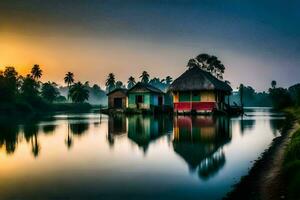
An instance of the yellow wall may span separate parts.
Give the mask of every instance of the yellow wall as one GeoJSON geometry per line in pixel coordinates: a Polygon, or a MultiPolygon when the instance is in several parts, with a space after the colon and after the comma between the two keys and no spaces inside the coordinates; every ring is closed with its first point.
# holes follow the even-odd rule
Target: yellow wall
{"type": "Polygon", "coordinates": [[[179,93],[178,92],[174,92],[173,95],[173,101],[174,103],[179,102],[179,93]]]}
{"type": "Polygon", "coordinates": [[[201,94],[201,102],[215,102],[215,95],[214,91],[202,91],[201,94]]]}

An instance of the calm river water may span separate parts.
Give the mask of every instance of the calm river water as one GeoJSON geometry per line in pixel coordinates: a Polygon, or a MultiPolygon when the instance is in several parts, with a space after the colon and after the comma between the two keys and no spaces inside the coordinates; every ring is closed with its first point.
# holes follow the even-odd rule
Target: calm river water
{"type": "Polygon", "coordinates": [[[246,175],[253,162],[270,144],[273,138],[279,135],[284,121],[283,116],[273,113],[269,109],[255,108],[247,111],[247,116],[234,118],[203,116],[192,117],[186,116],[171,117],[119,116],[109,117],[97,114],[60,114],[40,120],[30,120],[20,123],[16,123],[4,121],[0,122],[0,199],[142,199],[221,199],[243,175],[246,175]]]}

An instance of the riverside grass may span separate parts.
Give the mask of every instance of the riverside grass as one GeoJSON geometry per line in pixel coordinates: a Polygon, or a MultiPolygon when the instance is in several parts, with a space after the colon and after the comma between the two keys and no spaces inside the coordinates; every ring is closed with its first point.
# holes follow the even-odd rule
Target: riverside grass
{"type": "Polygon", "coordinates": [[[299,184],[300,186],[300,107],[296,107],[298,108],[289,108],[285,110],[286,112],[290,113],[295,117],[296,121],[296,131],[292,134],[291,139],[285,150],[285,154],[284,159],[282,170],[285,180],[284,179],[285,183],[286,198],[292,200],[296,199],[300,199],[299,184]]]}

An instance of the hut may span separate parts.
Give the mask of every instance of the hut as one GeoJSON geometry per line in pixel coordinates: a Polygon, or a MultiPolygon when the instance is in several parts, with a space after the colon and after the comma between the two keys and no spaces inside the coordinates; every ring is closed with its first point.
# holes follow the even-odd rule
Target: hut
{"type": "Polygon", "coordinates": [[[211,112],[215,110],[223,111],[225,103],[225,96],[231,94],[232,88],[225,82],[220,80],[215,77],[210,73],[199,68],[200,67],[195,66],[187,70],[170,85],[169,90],[173,93],[173,98],[174,112],[180,113],[191,112],[203,113],[204,112],[211,112]]]}
{"type": "Polygon", "coordinates": [[[128,108],[139,109],[144,109],[148,110],[152,109],[156,107],[163,107],[164,103],[164,92],[163,92],[159,89],[149,84],[139,82],[137,84],[127,91],[128,99],[128,108]]]}
{"type": "Polygon", "coordinates": [[[108,98],[108,108],[111,109],[125,109],[127,106],[127,89],[122,88],[118,88],[114,90],[113,90],[107,94],[108,98]]]}

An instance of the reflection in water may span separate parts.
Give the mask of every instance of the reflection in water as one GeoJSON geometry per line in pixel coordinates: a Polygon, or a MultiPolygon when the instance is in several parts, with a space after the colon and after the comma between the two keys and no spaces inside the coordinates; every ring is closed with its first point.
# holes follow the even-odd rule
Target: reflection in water
{"type": "Polygon", "coordinates": [[[187,163],[189,167],[192,172],[198,170],[199,177],[204,179],[208,178],[214,174],[225,165],[225,155],[222,149],[222,146],[227,143],[231,140],[231,135],[229,125],[229,119],[225,117],[220,117],[215,119],[210,116],[179,116],[174,118],[174,136],[173,145],[174,151],[182,157],[187,163]]]}
{"type": "Polygon", "coordinates": [[[68,149],[70,149],[73,143],[73,137],[70,133],[70,123],[68,123],[67,127],[68,125],[67,136],[65,140],[65,143],[68,149]]]}
{"type": "Polygon", "coordinates": [[[251,130],[255,125],[255,120],[251,119],[244,119],[243,115],[242,117],[241,115],[240,125],[240,129],[242,134],[245,134],[243,133],[247,130],[251,130]]]}
{"type": "Polygon", "coordinates": [[[89,123],[87,122],[79,122],[75,123],[71,123],[69,124],[71,132],[75,135],[81,136],[82,135],[89,129],[89,123]]]}
{"type": "Polygon", "coordinates": [[[150,143],[160,137],[168,133],[172,133],[172,118],[168,117],[156,116],[151,116],[136,115],[128,117],[128,138],[134,142],[146,152],[150,143]]]}
{"type": "Polygon", "coordinates": [[[286,124],[286,122],[284,120],[280,119],[272,119],[268,122],[270,122],[270,126],[272,130],[274,136],[276,136],[278,130],[281,132],[285,126],[286,124]]]}
{"type": "Polygon", "coordinates": [[[38,136],[39,128],[37,124],[35,123],[26,123],[23,127],[24,135],[27,142],[30,142],[31,146],[31,150],[34,157],[37,157],[39,154],[41,148],[39,143],[38,140],[38,136]]]}
{"type": "Polygon", "coordinates": [[[123,135],[127,133],[126,120],[126,119],[125,115],[119,114],[112,116],[109,117],[108,122],[108,134],[107,138],[109,143],[111,146],[114,144],[114,140],[116,136],[118,136],[123,135]]]}
{"type": "Polygon", "coordinates": [[[46,124],[45,126],[44,124],[42,128],[44,133],[46,134],[50,134],[54,133],[55,129],[56,129],[56,125],[54,124],[46,124]]]}
{"type": "Polygon", "coordinates": [[[98,114],[92,113],[81,114],[57,115],[50,119],[30,120],[21,123],[0,121],[0,157],[1,161],[0,170],[0,193],[1,199],[72,199],[76,197],[84,200],[87,195],[92,199],[102,199],[106,197],[110,199],[122,198],[127,199],[142,197],[149,199],[221,199],[231,187],[237,179],[246,174],[251,162],[257,158],[271,142],[281,128],[284,120],[267,111],[260,111],[244,116],[244,122],[240,122],[241,118],[234,118],[202,116],[179,116],[174,118],[167,116],[144,116],[140,115],[128,116],[120,115],[111,117],[103,116],[102,124],[98,114]],[[242,131],[249,132],[246,136],[242,136],[242,131]],[[79,140],[78,135],[85,138],[79,140]],[[70,151],[65,150],[77,146],[70,151]],[[192,173],[186,172],[188,167],[192,173]],[[114,151],[110,149],[114,144],[114,151]],[[147,157],[143,152],[147,150],[147,157]],[[33,159],[34,156],[41,159],[33,159]]]}
{"type": "Polygon", "coordinates": [[[9,123],[0,123],[0,148],[2,148],[2,146],[5,146],[6,152],[7,154],[11,154],[15,151],[18,139],[19,126],[15,125],[17,124],[9,123]]]}

